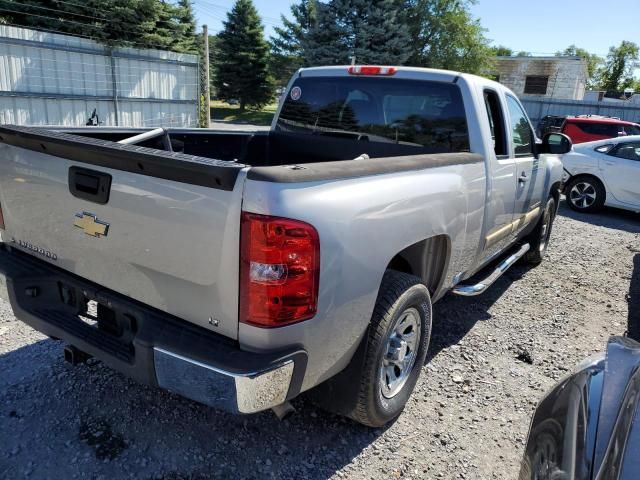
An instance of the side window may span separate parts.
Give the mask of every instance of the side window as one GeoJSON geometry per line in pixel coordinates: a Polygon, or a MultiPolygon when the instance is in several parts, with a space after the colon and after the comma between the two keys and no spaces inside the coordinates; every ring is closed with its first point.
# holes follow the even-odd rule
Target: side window
{"type": "Polygon", "coordinates": [[[640,135],[640,127],[639,127],[635,125],[624,125],[624,130],[627,135],[640,135]]]}
{"type": "Polygon", "coordinates": [[[624,143],[620,144],[612,150],[609,154],[616,157],[628,160],[640,161],[640,142],[634,142],[632,143],[624,143]]]}
{"type": "Polygon", "coordinates": [[[533,147],[534,139],[532,131],[526,115],[517,101],[512,97],[507,95],[506,98],[509,111],[513,139],[512,140],[514,151],[516,156],[529,156],[533,155],[533,147]]]}
{"type": "Polygon", "coordinates": [[[496,92],[492,90],[484,90],[484,100],[491,132],[494,149],[496,156],[503,156],[508,155],[504,122],[504,117],[498,96],[496,92]]]}
{"type": "Polygon", "coordinates": [[[593,135],[598,135],[613,138],[618,136],[622,133],[624,133],[624,130],[622,126],[617,124],[603,123],[597,123],[577,122],[575,125],[579,128],[585,133],[593,135]]]}

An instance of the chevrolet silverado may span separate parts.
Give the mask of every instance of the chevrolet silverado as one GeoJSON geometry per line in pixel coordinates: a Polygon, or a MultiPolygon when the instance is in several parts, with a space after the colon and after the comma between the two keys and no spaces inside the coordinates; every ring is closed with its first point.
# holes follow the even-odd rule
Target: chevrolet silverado
{"type": "Polygon", "coordinates": [[[539,141],[521,104],[513,93],[498,83],[468,74],[406,67],[348,66],[301,69],[292,78],[268,132],[242,132],[200,129],[79,128],[0,126],[0,269],[6,277],[8,294],[16,316],[39,331],[67,343],[64,357],[75,363],[91,356],[136,379],[221,409],[247,414],[272,408],[281,412],[293,398],[310,389],[320,404],[369,426],[381,426],[399,415],[412,392],[427,356],[432,324],[432,304],[448,292],[465,296],[481,294],[520,257],[535,265],[543,259],[558,203],[562,168],[557,156],[570,150],[570,139],[554,132],[539,141]]]}

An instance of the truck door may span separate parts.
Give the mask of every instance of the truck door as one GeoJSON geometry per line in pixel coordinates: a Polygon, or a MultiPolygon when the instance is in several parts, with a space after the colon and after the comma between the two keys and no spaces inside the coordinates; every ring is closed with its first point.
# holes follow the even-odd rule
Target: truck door
{"type": "Polygon", "coordinates": [[[535,136],[528,118],[519,101],[514,97],[507,94],[506,101],[509,117],[510,153],[515,162],[516,175],[515,184],[515,200],[512,233],[516,235],[531,222],[537,220],[542,204],[542,192],[545,181],[544,174],[545,170],[541,164],[541,160],[534,156],[535,136]]]}
{"type": "Polygon", "coordinates": [[[480,258],[480,263],[483,264],[491,258],[502,251],[511,239],[512,227],[516,198],[516,165],[514,159],[510,153],[509,138],[507,132],[508,118],[499,95],[497,91],[488,88],[483,90],[484,104],[489,124],[493,146],[493,150],[490,154],[488,169],[487,206],[485,212],[485,219],[480,258]]]}

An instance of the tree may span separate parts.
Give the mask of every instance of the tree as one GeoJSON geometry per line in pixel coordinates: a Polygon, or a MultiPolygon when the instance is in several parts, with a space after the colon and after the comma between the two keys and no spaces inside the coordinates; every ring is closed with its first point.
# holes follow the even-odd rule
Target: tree
{"type": "Polygon", "coordinates": [[[610,47],[604,66],[598,71],[597,86],[599,89],[609,91],[621,91],[627,88],[633,87],[635,80],[633,75],[635,70],[639,65],[639,58],[640,51],[638,45],[629,41],[624,41],[617,47],[610,47]]]}
{"type": "Polygon", "coordinates": [[[317,0],[301,0],[298,4],[294,4],[290,7],[292,20],[281,14],[282,26],[274,27],[275,35],[270,38],[271,53],[270,58],[270,71],[280,86],[284,85],[297,69],[305,65],[304,57],[303,42],[316,21],[317,17],[317,0]]]}
{"type": "Polygon", "coordinates": [[[527,57],[532,56],[531,52],[525,51],[518,51],[515,55],[515,56],[522,57],[527,57]]]}
{"type": "Polygon", "coordinates": [[[555,56],[570,56],[579,57],[586,61],[588,80],[589,85],[595,78],[598,67],[602,62],[602,58],[595,54],[592,54],[584,49],[572,44],[562,51],[555,52],[555,56]]]}
{"type": "Polygon", "coordinates": [[[493,55],[496,56],[513,56],[514,53],[513,50],[507,47],[500,45],[499,46],[493,47],[491,49],[493,55]]]}
{"type": "Polygon", "coordinates": [[[344,27],[338,24],[339,20],[339,14],[337,8],[333,1],[328,4],[320,3],[317,4],[316,20],[303,40],[302,45],[304,56],[304,64],[308,66],[332,65],[349,64],[349,44],[344,27]]]}
{"type": "Polygon", "coordinates": [[[175,49],[181,38],[182,30],[177,18],[178,16],[178,8],[172,4],[161,0],[155,12],[156,16],[153,20],[153,27],[141,34],[137,41],[139,46],[143,47],[168,49],[175,49]]]}
{"type": "Polygon", "coordinates": [[[196,30],[196,22],[192,2],[191,0],[179,0],[176,8],[176,20],[179,27],[179,36],[174,46],[174,50],[187,53],[194,53],[198,51],[198,36],[196,30]]]}
{"type": "Polygon", "coordinates": [[[396,0],[332,0],[327,4],[318,4],[316,24],[310,29],[308,40],[303,46],[307,63],[314,65],[347,63],[351,57],[355,57],[357,64],[404,64],[410,54],[409,46],[410,42],[400,1],[396,0]]]}
{"type": "Polygon", "coordinates": [[[251,0],[237,0],[232,9],[227,15],[223,31],[219,33],[218,49],[220,56],[217,67],[217,73],[215,84],[218,96],[223,99],[238,98],[240,103],[240,110],[244,110],[246,106],[260,106],[268,102],[271,98],[273,91],[268,71],[268,45],[264,38],[263,28],[257,11],[251,0]]]}
{"type": "Polygon", "coordinates": [[[489,41],[484,35],[485,31],[478,20],[473,18],[470,11],[471,0],[407,0],[405,5],[411,42],[410,48],[412,52],[408,64],[416,66],[447,69],[475,73],[485,72],[492,62],[493,53],[489,45],[489,41]]]}

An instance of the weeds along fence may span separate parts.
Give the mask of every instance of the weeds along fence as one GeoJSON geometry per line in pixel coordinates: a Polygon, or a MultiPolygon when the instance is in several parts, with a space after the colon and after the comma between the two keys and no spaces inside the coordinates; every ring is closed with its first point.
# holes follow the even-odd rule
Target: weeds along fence
{"type": "Polygon", "coordinates": [[[129,48],[109,48],[89,39],[4,25],[0,25],[0,124],[80,126],[95,123],[106,126],[149,127],[198,127],[200,91],[199,59],[198,55],[180,54],[166,51],[129,48]]]}

